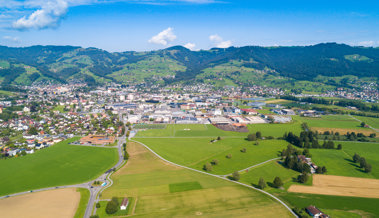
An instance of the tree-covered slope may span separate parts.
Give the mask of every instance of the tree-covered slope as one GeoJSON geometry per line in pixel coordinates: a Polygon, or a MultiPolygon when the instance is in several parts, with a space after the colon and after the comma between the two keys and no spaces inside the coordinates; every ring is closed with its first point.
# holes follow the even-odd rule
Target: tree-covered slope
{"type": "Polygon", "coordinates": [[[180,82],[204,82],[217,78],[222,85],[243,85],[257,83],[264,83],[273,84],[284,81],[304,80],[320,82],[320,77],[340,77],[346,75],[351,75],[359,77],[379,77],[379,48],[354,47],[342,44],[330,43],[324,43],[311,46],[273,47],[248,46],[239,48],[233,47],[225,49],[215,48],[208,50],[192,51],[180,46],[176,46],[161,50],[146,52],[118,52],[112,53],[96,48],[85,48],[70,46],[36,46],[20,48],[15,48],[0,46],[0,80],[2,85],[16,84],[29,85],[35,82],[47,80],[64,83],[73,80],[82,80],[91,85],[108,81],[113,81],[122,83],[135,82],[163,83],[180,82]]]}

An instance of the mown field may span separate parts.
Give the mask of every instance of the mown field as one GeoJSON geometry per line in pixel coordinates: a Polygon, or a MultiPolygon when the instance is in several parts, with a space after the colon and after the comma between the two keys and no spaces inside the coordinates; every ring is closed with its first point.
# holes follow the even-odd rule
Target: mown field
{"type": "Polygon", "coordinates": [[[307,123],[309,127],[321,127],[334,128],[355,129],[360,130],[364,130],[367,128],[362,128],[359,121],[358,121],[353,118],[346,115],[326,115],[319,118],[312,118],[296,116],[293,116],[294,119],[300,121],[301,123],[303,122],[307,123]]]}
{"type": "Polygon", "coordinates": [[[202,170],[205,163],[209,163],[214,159],[218,160],[218,164],[214,166],[212,171],[210,173],[221,175],[228,174],[268,160],[274,158],[278,157],[279,152],[286,148],[288,143],[282,140],[267,140],[259,141],[259,145],[255,145],[255,142],[250,142],[242,138],[226,138],[213,143],[209,141],[213,138],[162,138],[158,140],[153,138],[139,138],[137,140],[147,145],[157,153],[166,159],[179,164],[202,170]],[[246,148],[246,153],[240,151],[244,148],[246,148]],[[229,154],[233,156],[230,158],[225,157],[229,154]]]}
{"type": "Polygon", "coordinates": [[[379,215],[378,204],[379,206],[379,199],[368,198],[350,197],[337,196],[319,195],[307,194],[291,193],[281,192],[278,196],[283,199],[291,205],[295,206],[299,208],[303,208],[312,205],[316,205],[320,209],[324,211],[329,215],[335,217],[339,217],[343,218],[348,217],[378,217],[379,215]]]}
{"type": "Polygon", "coordinates": [[[363,122],[364,122],[370,126],[374,128],[379,130],[379,118],[369,117],[358,116],[354,116],[354,117],[363,122]]]}
{"type": "MultiPolygon", "coordinates": [[[[245,132],[241,133],[238,132],[224,131],[213,126],[209,124],[208,125],[202,124],[167,124],[166,128],[160,129],[151,129],[143,131],[138,131],[136,138],[145,137],[219,137],[217,136],[226,137],[246,137],[250,133],[245,132]]],[[[302,131],[301,126],[301,122],[297,121],[292,122],[294,123],[282,124],[252,124],[248,125],[249,132],[255,132],[260,131],[263,136],[267,136],[282,137],[285,132],[291,131],[298,134],[302,131]]]]}
{"type": "Polygon", "coordinates": [[[271,217],[280,215],[280,217],[291,217],[290,213],[280,204],[267,196],[261,193],[225,180],[213,177],[170,165],[154,156],[146,149],[137,143],[129,142],[127,148],[131,158],[126,165],[112,176],[114,183],[111,187],[105,190],[102,195],[102,199],[109,199],[114,196],[121,197],[128,196],[136,199],[132,206],[132,214],[141,217],[189,217],[202,215],[206,217],[246,217],[254,214],[258,217],[271,217]]]}
{"type": "Polygon", "coordinates": [[[74,218],[80,218],[84,217],[86,208],[90,197],[90,193],[88,189],[82,188],[77,188],[77,192],[80,192],[80,201],[75,214],[74,218]]]}
{"type": "Polygon", "coordinates": [[[0,196],[3,195],[47,187],[81,183],[90,180],[99,176],[115,164],[117,160],[117,150],[112,148],[103,148],[69,145],[68,143],[79,139],[73,138],[59,143],[49,148],[44,149],[33,154],[27,155],[22,157],[0,160],[0,188],[0,196]]]}

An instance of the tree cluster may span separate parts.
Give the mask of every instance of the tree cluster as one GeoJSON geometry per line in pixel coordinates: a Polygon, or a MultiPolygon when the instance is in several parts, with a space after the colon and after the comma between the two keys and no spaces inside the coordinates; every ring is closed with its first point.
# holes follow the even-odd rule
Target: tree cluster
{"type": "Polygon", "coordinates": [[[113,196],[112,200],[107,203],[106,208],[105,210],[107,214],[113,214],[117,212],[119,208],[119,203],[118,198],[114,197],[113,196]]]}
{"type": "Polygon", "coordinates": [[[372,171],[372,167],[371,164],[367,163],[366,159],[363,157],[362,157],[356,153],[355,153],[353,157],[353,161],[356,163],[358,163],[360,168],[361,168],[367,173],[371,172],[372,171]]]}

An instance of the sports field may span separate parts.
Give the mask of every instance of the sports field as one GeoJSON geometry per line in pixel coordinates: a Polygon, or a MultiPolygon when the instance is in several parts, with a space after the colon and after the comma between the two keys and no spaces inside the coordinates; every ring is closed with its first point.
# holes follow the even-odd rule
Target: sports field
{"type": "Polygon", "coordinates": [[[287,190],[290,192],[304,193],[329,195],[344,196],[366,197],[369,198],[379,198],[379,180],[375,179],[358,178],[352,177],[347,177],[327,175],[313,175],[313,182],[312,186],[293,185],[287,190]]]}
{"type": "Polygon", "coordinates": [[[22,157],[0,160],[0,188],[0,196],[4,195],[46,187],[83,183],[99,176],[115,164],[117,160],[117,150],[113,148],[103,148],[82,146],[68,145],[68,143],[79,139],[73,138],[59,143],[53,146],[22,157]]]}
{"type": "Polygon", "coordinates": [[[103,192],[102,198],[108,199],[114,196],[121,197],[127,196],[135,198],[135,202],[132,206],[132,215],[143,217],[189,217],[202,215],[205,217],[247,217],[253,214],[257,217],[271,217],[275,216],[288,217],[292,215],[281,205],[272,199],[263,194],[234,183],[170,165],[154,156],[146,149],[137,143],[129,142],[127,148],[131,158],[127,164],[113,175],[114,184],[103,192]]]}
{"type": "Polygon", "coordinates": [[[213,166],[213,170],[210,173],[221,175],[229,174],[237,170],[241,170],[250,166],[278,157],[278,153],[282,151],[286,147],[288,143],[282,140],[267,140],[259,141],[259,145],[254,145],[254,142],[250,142],[242,138],[226,138],[214,143],[210,142],[211,138],[162,138],[158,139],[150,138],[138,138],[137,140],[145,144],[166,159],[179,164],[202,170],[205,163],[208,163],[215,159],[218,160],[218,165],[213,166]],[[246,148],[246,152],[241,152],[242,148],[246,148]],[[230,158],[225,157],[229,154],[233,156],[230,158]]]}
{"type": "Polygon", "coordinates": [[[69,188],[65,189],[61,189],[32,193],[27,194],[8,198],[0,200],[0,205],[1,217],[31,217],[48,218],[52,217],[59,218],[71,218],[75,215],[76,209],[79,203],[80,197],[80,193],[76,191],[76,188],[69,188]]]}

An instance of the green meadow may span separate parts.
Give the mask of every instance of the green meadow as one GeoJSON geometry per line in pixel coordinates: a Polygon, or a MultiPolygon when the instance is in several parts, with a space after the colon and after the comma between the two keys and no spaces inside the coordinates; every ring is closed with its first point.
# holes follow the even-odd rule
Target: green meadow
{"type": "Polygon", "coordinates": [[[302,208],[306,207],[310,205],[315,205],[323,211],[328,212],[333,212],[328,215],[335,217],[378,217],[379,215],[378,204],[379,206],[379,199],[366,198],[352,197],[336,196],[320,195],[307,194],[297,193],[287,193],[283,192],[278,194],[279,197],[295,207],[302,208]]]}
{"type": "Polygon", "coordinates": [[[376,129],[379,129],[379,118],[370,117],[358,116],[354,116],[354,117],[363,122],[364,122],[370,126],[376,129]]]}
{"type": "Polygon", "coordinates": [[[69,145],[68,143],[79,139],[73,138],[68,140],[58,143],[50,147],[22,157],[13,158],[0,160],[0,187],[0,196],[3,195],[25,191],[47,187],[75,184],[86,182],[99,176],[114,165],[118,158],[116,149],[110,148],[103,148],[69,145]]]}
{"type": "Polygon", "coordinates": [[[343,150],[315,149],[310,150],[312,155],[312,159],[315,164],[321,166],[326,166],[328,171],[327,174],[334,175],[356,177],[370,178],[374,178],[379,179],[379,168],[376,166],[379,166],[379,144],[375,143],[348,142],[337,142],[342,144],[343,150]],[[368,163],[372,165],[372,172],[368,173],[363,172],[358,166],[359,164],[352,162],[352,156],[356,153],[365,158],[368,163]]]}
{"type": "Polygon", "coordinates": [[[355,129],[359,130],[360,129],[367,129],[365,128],[360,127],[360,122],[351,117],[350,117],[346,115],[325,115],[318,118],[311,118],[307,117],[293,116],[294,119],[299,121],[302,123],[304,122],[308,124],[309,127],[315,127],[334,128],[355,129]]]}
{"type": "Polygon", "coordinates": [[[130,206],[132,210],[131,214],[140,217],[191,217],[195,216],[214,217],[247,217],[257,213],[261,217],[271,217],[280,215],[280,217],[289,217],[292,215],[283,206],[271,198],[261,193],[240,185],[225,180],[178,167],[170,165],[160,160],[145,148],[138,143],[130,142],[127,147],[130,158],[127,164],[112,176],[114,184],[103,192],[102,198],[107,199],[114,197],[129,197],[137,199],[130,206]]]}
{"type": "Polygon", "coordinates": [[[80,192],[80,201],[76,212],[74,218],[80,218],[84,217],[88,202],[90,197],[90,193],[88,189],[82,188],[77,188],[77,191],[80,192]]]}
{"type": "Polygon", "coordinates": [[[209,172],[211,173],[219,175],[229,174],[237,170],[241,170],[250,166],[278,157],[279,152],[286,148],[288,143],[282,140],[265,140],[259,141],[259,145],[255,145],[255,142],[250,142],[242,138],[226,138],[213,143],[210,142],[211,138],[162,138],[158,140],[151,138],[139,138],[138,140],[148,146],[164,158],[173,162],[201,170],[203,169],[204,164],[208,163],[215,159],[218,160],[218,164],[213,166],[213,170],[209,172]],[[240,150],[247,148],[245,153],[240,150]],[[225,157],[229,154],[231,154],[231,158],[225,157]]]}

